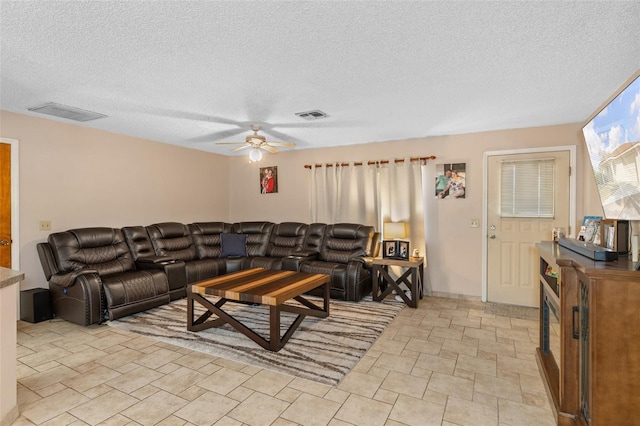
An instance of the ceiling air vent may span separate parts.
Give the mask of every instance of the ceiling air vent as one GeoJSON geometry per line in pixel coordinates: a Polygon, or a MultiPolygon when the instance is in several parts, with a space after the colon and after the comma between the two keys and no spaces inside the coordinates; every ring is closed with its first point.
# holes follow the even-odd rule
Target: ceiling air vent
{"type": "Polygon", "coordinates": [[[84,122],[107,117],[106,115],[85,110],[60,104],[50,102],[36,107],[28,108],[29,111],[50,115],[80,122],[84,122]]]}
{"type": "Polygon", "coordinates": [[[307,120],[314,120],[328,117],[329,116],[325,113],[319,110],[314,110],[310,111],[295,113],[295,115],[307,120]]]}

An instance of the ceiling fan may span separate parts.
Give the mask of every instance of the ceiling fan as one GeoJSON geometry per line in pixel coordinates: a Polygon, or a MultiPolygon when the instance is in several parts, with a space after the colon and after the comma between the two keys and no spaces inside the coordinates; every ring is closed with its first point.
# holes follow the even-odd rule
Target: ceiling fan
{"type": "Polygon", "coordinates": [[[275,146],[288,147],[294,147],[296,144],[289,142],[267,142],[266,137],[257,133],[261,130],[261,125],[253,124],[250,129],[254,132],[253,135],[246,136],[245,142],[218,142],[217,145],[243,145],[231,150],[233,152],[239,151],[244,149],[251,148],[249,156],[252,161],[259,161],[262,157],[261,149],[273,154],[279,152],[279,149],[275,146]]]}

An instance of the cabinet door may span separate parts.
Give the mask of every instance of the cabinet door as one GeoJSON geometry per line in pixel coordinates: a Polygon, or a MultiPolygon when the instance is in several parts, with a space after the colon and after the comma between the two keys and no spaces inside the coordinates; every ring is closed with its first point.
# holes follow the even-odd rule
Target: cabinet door
{"type": "Polygon", "coordinates": [[[591,388],[590,384],[591,376],[590,370],[591,364],[590,337],[590,323],[589,300],[589,287],[587,281],[579,280],[579,293],[580,297],[579,302],[579,372],[579,383],[580,411],[587,423],[590,423],[591,395],[591,388]]]}

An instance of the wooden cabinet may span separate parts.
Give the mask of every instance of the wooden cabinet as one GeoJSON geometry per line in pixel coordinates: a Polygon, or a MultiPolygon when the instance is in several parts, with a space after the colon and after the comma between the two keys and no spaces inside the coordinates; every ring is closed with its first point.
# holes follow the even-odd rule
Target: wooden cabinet
{"type": "Polygon", "coordinates": [[[559,425],[636,425],[640,416],[640,272],[634,270],[632,262],[624,256],[613,262],[594,261],[562,247],[553,242],[537,243],[540,260],[540,343],[537,353],[537,360],[559,425]]]}

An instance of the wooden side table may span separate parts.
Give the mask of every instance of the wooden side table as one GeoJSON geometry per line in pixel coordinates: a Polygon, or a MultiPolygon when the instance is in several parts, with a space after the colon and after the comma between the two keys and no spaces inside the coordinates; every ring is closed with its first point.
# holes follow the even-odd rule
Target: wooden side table
{"type": "Polygon", "coordinates": [[[373,280],[373,301],[381,301],[387,297],[394,290],[405,302],[409,306],[413,308],[418,308],[418,299],[423,299],[424,263],[424,257],[411,257],[407,260],[385,258],[372,258],[373,280]],[[388,270],[390,266],[397,266],[406,269],[401,276],[394,280],[390,275],[388,270]],[[410,299],[400,287],[401,283],[405,283],[411,292],[411,297],[410,299]]]}

